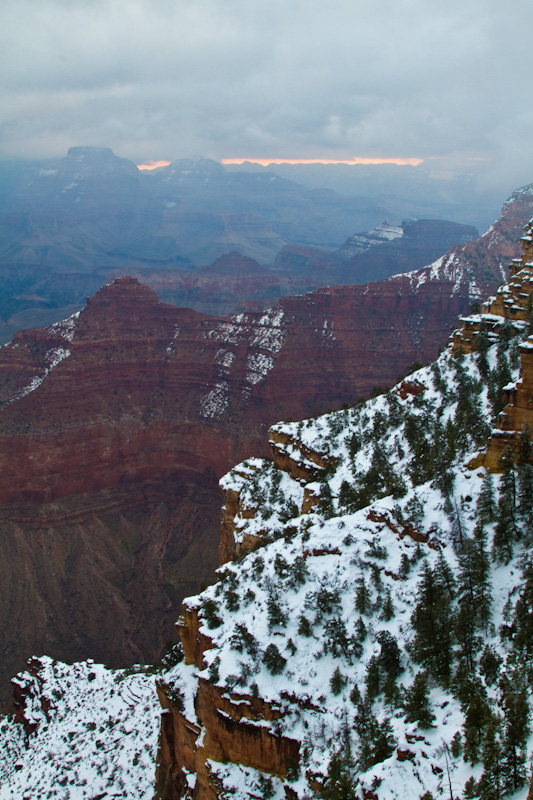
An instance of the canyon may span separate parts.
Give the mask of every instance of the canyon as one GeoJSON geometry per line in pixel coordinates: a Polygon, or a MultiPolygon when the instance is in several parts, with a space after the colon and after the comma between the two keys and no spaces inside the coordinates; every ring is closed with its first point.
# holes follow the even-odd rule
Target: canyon
{"type": "Polygon", "coordinates": [[[161,303],[153,291],[132,278],[120,278],[99,290],[80,313],[44,329],[17,332],[12,343],[0,348],[0,460],[4,479],[0,488],[1,552],[0,566],[3,700],[8,701],[8,681],[34,653],[68,660],[92,657],[112,666],[153,661],[170,638],[181,600],[212,580],[217,561],[220,498],[217,480],[234,464],[250,455],[268,455],[265,433],[277,419],[302,419],[366,396],[377,386],[390,385],[414,363],[431,360],[445,343],[457,316],[467,310],[480,275],[495,288],[494,276],[509,251],[518,254],[511,232],[531,209],[532,193],[524,190],[505,206],[502,219],[475,245],[464,243],[437,266],[369,285],[329,288],[282,300],[267,310],[246,312],[230,318],[213,317],[161,303]]]}

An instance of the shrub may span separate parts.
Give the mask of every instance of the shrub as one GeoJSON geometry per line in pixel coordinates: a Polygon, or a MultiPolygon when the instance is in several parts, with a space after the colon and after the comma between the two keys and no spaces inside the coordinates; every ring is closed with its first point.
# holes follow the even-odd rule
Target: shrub
{"type": "Polygon", "coordinates": [[[281,654],[276,644],[270,643],[266,649],[263,657],[263,661],[270,672],[273,675],[281,674],[286,666],[287,660],[281,654]]]}

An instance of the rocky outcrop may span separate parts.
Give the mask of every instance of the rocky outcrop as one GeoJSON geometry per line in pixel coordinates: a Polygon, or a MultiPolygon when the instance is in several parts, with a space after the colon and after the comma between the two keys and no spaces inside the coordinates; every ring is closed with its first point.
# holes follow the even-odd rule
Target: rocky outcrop
{"type": "Polygon", "coordinates": [[[510,273],[509,280],[497,289],[497,293],[482,304],[481,313],[461,318],[461,327],[454,332],[452,338],[452,344],[454,351],[462,350],[470,353],[476,346],[476,338],[482,329],[489,336],[497,335],[504,324],[512,324],[516,327],[522,328],[531,321],[531,297],[533,293],[533,254],[532,237],[533,225],[530,221],[524,228],[524,235],[521,239],[523,250],[522,258],[513,259],[510,265],[510,273]]]}
{"type": "Polygon", "coordinates": [[[502,471],[501,457],[509,446],[516,459],[519,452],[521,435],[533,429],[533,337],[529,337],[527,341],[520,346],[521,380],[504,387],[504,400],[505,406],[498,418],[498,426],[493,430],[484,455],[481,456],[484,466],[494,472],[502,471]]]}
{"type": "MultiPolygon", "coordinates": [[[[156,785],[156,796],[162,800],[176,800],[186,792],[197,800],[217,800],[220,796],[216,779],[210,768],[210,762],[229,762],[252,768],[283,778],[299,761],[300,742],[281,734],[276,725],[283,713],[282,709],[255,696],[230,692],[200,677],[197,682],[193,709],[186,709],[180,695],[172,687],[162,683],[158,685],[158,694],[163,711],[162,716],[156,785]],[[188,775],[193,779],[189,785],[188,775]]],[[[210,642],[202,633],[197,610],[185,607],[183,616],[177,624],[185,653],[186,662],[202,669],[204,646],[210,642]]]]}
{"type": "Polygon", "coordinates": [[[312,475],[317,475],[324,471],[331,462],[330,458],[311,449],[283,430],[271,429],[269,433],[269,441],[276,466],[280,469],[287,472],[294,478],[309,481],[312,475]]]}
{"type": "MultiPolygon", "coordinates": [[[[514,259],[511,264],[509,281],[499,288],[495,296],[489,298],[483,305],[480,313],[461,318],[461,327],[452,333],[451,342],[453,351],[472,352],[480,347],[480,334],[486,335],[488,341],[494,341],[506,326],[523,332],[531,323],[531,308],[533,293],[533,220],[525,226],[522,240],[523,253],[521,259],[514,259]]],[[[471,463],[473,468],[483,465],[490,470],[497,472],[501,470],[501,458],[507,446],[518,456],[521,433],[533,429],[533,336],[520,345],[521,379],[502,388],[504,407],[498,418],[498,426],[493,430],[487,446],[471,463]]]]}

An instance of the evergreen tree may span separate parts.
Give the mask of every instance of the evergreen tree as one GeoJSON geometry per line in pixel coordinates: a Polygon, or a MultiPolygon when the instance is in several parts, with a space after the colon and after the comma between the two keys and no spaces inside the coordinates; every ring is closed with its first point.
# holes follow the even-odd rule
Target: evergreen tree
{"type": "Polygon", "coordinates": [[[471,548],[471,564],[474,596],[473,601],[476,617],[476,624],[478,628],[486,631],[491,618],[492,600],[492,588],[490,580],[491,569],[490,562],[487,550],[487,538],[482,526],[476,526],[474,529],[474,536],[471,548]]]}
{"type": "Polygon", "coordinates": [[[377,636],[377,640],[380,645],[379,664],[380,668],[386,676],[390,676],[394,680],[402,673],[401,658],[401,653],[395,638],[389,631],[380,631],[377,636]]]}
{"type": "Polygon", "coordinates": [[[490,340],[487,334],[485,326],[482,324],[479,331],[474,341],[475,349],[477,356],[477,363],[480,374],[484,377],[487,377],[490,369],[487,357],[488,350],[490,349],[490,340]]]}
{"type": "Polygon", "coordinates": [[[499,739],[500,723],[499,719],[491,715],[485,729],[482,753],[482,761],[484,768],[484,772],[477,786],[477,790],[480,800],[501,800],[503,793],[502,756],[502,751],[499,739]]]}
{"type": "Polygon", "coordinates": [[[475,657],[480,645],[480,639],[476,635],[475,617],[473,613],[473,608],[469,596],[464,595],[459,602],[458,609],[455,616],[454,625],[454,629],[455,639],[458,644],[458,656],[462,663],[464,663],[468,672],[474,671],[475,667],[475,657]]]}
{"type": "Polygon", "coordinates": [[[454,627],[455,639],[459,646],[458,654],[469,673],[475,669],[475,658],[482,641],[476,632],[482,629],[486,629],[490,618],[491,598],[491,589],[489,581],[490,567],[484,544],[485,542],[483,530],[478,528],[475,533],[475,538],[465,540],[459,559],[458,592],[458,610],[455,618],[454,627]]]}
{"type": "Polygon", "coordinates": [[[287,660],[281,654],[278,648],[275,644],[272,643],[267,646],[263,657],[263,661],[272,675],[280,674],[284,670],[287,660]]]}
{"type": "Polygon", "coordinates": [[[519,597],[515,605],[514,616],[511,627],[511,636],[515,652],[522,661],[530,660],[533,655],[533,560],[530,559],[525,565],[523,572],[524,583],[523,583],[519,597]]]}
{"type": "Polygon", "coordinates": [[[484,693],[480,685],[472,687],[472,691],[468,699],[468,704],[462,709],[465,715],[465,719],[463,728],[464,736],[464,760],[474,764],[478,762],[484,733],[491,716],[490,710],[484,693]]]}
{"type": "Polygon", "coordinates": [[[430,675],[445,686],[449,683],[452,659],[452,645],[450,625],[451,609],[450,585],[446,577],[446,570],[431,569],[426,561],[422,569],[421,579],[417,591],[417,603],[411,619],[412,626],[415,632],[412,649],[413,658],[427,669],[430,675]]]}
{"type": "Polygon", "coordinates": [[[392,755],[396,746],[396,742],[394,738],[390,721],[386,718],[380,723],[372,712],[368,700],[360,701],[354,724],[359,737],[359,747],[357,753],[357,767],[362,773],[376,764],[381,762],[392,755]]]}
{"type": "Polygon", "coordinates": [[[482,525],[492,523],[496,518],[497,508],[495,499],[492,473],[486,473],[483,479],[480,493],[478,498],[477,507],[477,518],[482,525]]]}
{"type": "Polygon", "coordinates": [[[348,739],[348,745],[344,744],[344,746],[334,753],[328,766],[328,772],[327,779],[322,788],[318,791],[317,796],[323,800],[358,800],[359,795],[356,789],[357,783],[352,774],[354,765],[348,739]]]}
{"type": "Polygon", "coordinates": [[[416,722],[420,728],[424,729],[431,728],[436,716],[432,713],[429,701],[430,694],[427,677],[424,673],[418,673],[415,677],[412,685],[406,692],[404,703],[404,707],[406,714],[405,718],[408,723],[412,723],[416,722]]]}
{"type": "Polygon", "coordinates": [[[390,589],[387,590],[380,617],[384,621],[390,621],[394,616],[394,607],[391,595],[390,589]]]}
{"type": "Polygon", "coordinates": [[[502,761],[503,787],[506,792],[514,792],[519,788],[524,785],[526,777],[526,743],[529,732],[529,709],[526,690],[521,681],[515,680],[505,680],[500,683],[503,690],[503,704],[505,712],[504,723],[504,733],[502,743],[502,761]]]}
{"type": "Polygon", "coordinates": [[[455,551],[459,553],[464,544],[466,534],[465,531],[465,525],[462,511],[454,496],[452,506],[453,508],[452,515],[451,536],[455,551]]]}
{"type": "Polygon", "coordinates": [[[500,464],[503,470],[499,483],[500,495],[498,506],[497,520],[493,543],[493,554],[496,559],[505,563],[509,562],[513,554],[513,542],[517,537],[517,528],[515,515],[516,497],[516,485],[512,451],[507,446],[500,460],[500,464]]]}
{"type": "Polygon", "coordinates": [[[324,630],[324,653],[330,652],[334,656],[344,655],[350,661],[349,642],[345,625],[343,621],[339,617],[335,617],[325,623],[324,630]]]}
{"type": "Polygon", "coordinates": [[[357,583],[355,606],[356,610],[361,614],[368,614],[371,607],[370,594],[363,577],[361,577],[357,583]]]}
{"type": "Polygon", "coordinates": [[[312,627],[310,622],[308,618],[302,613],[298,620],[298,634],[302,635],[306,637],[311,637],[313,633],[312,627]]]}
{"type": "Polygon", "coordinates": [[[382,687],[382,675],[380,667],[379,657],[375,655],[370,658],[367,664],[365,680],[366,691],[368,699],[371,701],[380,694],[382,687]]]}
{"type": "Polygon", "coordinates": [[[530,543],[533,536],[533,466],[529,464],[525,464],[518,468],[518,511],[521,517],[523,530],[527,542],[530,543]]]}
{"type": "Polygon", "coordinates": [[[499,675],[499,671],[502,663],[502,658],[488,645],[486,645],[479,662],[481,673],[485,679],[485,681],[488,686],[492,686],[496,681],[499,675]]]}
{"type": "Polygon", "coordinates": [[[339,667],[337,666],[330,680],[330,684],[331,690],[334,695],[339,695],[346,684],[346,678],[342,674],[339,667]]]}

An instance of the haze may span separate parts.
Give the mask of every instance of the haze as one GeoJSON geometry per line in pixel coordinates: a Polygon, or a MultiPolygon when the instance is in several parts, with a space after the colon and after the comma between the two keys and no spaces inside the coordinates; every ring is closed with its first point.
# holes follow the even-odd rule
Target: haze
{"type": "Polygon", "coordinates": [[[207,0],[4,0],[0,17],[0,158],[61,157],[71,145],[104,145],[139,164],[201,154],[218,160],[246,158],[272,160],[439,159],[439,163],[482,166],[487,183],[500,184],[506,190],[533,180],[533,152],[530,145],[533,116],[529,21],[530,5],[523,0],[505,4],[491,0],[453,0],[440,5],[421,0],[334,0],[326,5],[318,0],[253,0],[228,0],[224,4],[207,0]]]}

